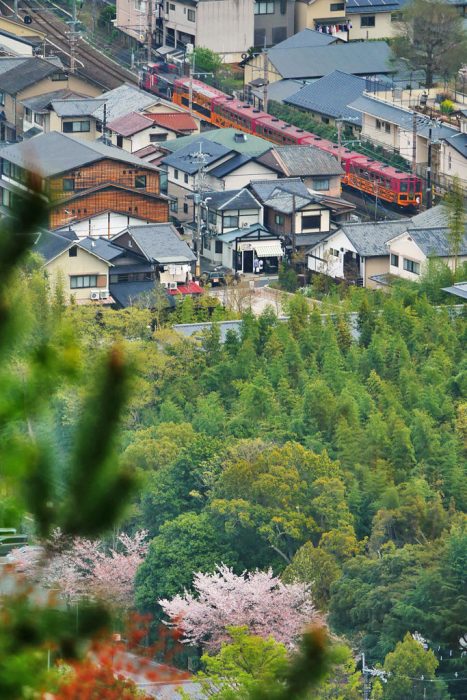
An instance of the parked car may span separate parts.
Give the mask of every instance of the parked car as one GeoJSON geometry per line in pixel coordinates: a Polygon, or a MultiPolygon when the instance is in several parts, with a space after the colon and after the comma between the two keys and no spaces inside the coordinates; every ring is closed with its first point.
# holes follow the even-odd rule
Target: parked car
{"type": "Polygon", "coordinates": [[[219,286],[227,284],[227,271],[224,269],[216,269],[214,270],[205,272],[201,275],[201,279],[204,285],[219,286]]]}

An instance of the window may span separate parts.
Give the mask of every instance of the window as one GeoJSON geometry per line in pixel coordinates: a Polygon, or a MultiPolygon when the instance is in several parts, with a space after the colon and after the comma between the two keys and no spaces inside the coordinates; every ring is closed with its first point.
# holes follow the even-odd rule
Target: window
{"type": "Polygon", "coordinates": [[[215,211],[209,210],[208,211],[208,222],[215,225],[217,220],[217,216],[215,211]]]}
{"type": "Polygon", "coordinates": [[[362,16],[360,22],[360,26],[363,27],[375,27],[375,16],[362,16]]]}
{"type": "Polygon", "coordinates": [[[330,185],[329,180],[329,178],[316,178],[318,179],[313,179],[313,189],[319,191],[328,190],[330,185]]]}
{"type": "Polygon", "coordinates": [[[330,248],[329,251],[329,253],[331,256],[339,258],[339,251],[338,249],[330,248]]]}
{"type": "Polygon", "coordinates": [[[190,8],[187,13],[187,17],[188,21],[195,22],[195,20],[196,14],[194,10],[190,10],[190,8]]]}
{"type": "Polygon", "coordinates": [[[221,241],[216,240],[215,243],[215,253],[220,254],[224,253],[223,252],[223,242],[221,241]]]}
{"type": "Polygon", "coordinates": [[[150,134],[150,141],[151,143],[158,142],[164,142],[167,140],[168,134],[164,133],[157,133],[155,134],[150,134]]]}
{"type": "Polygon", "coordinates": [[[90,132],[90,120],[84,121],[75,121],[63,122],[63,133],[69,133],[90,132]]]}
{"type": "Polygon", "coordinates": [[[307,215],[302,217],[302,229],[320,229],[321,221],[321,215],[307,215]]]}
{"type": "Polygon", "coordinates": [[[189,181],[189,177],[187,173],[185,173],[184,176],[184,181],[187,185],[189,181]]]}
{"type": "Polygon", "coordinates": [[[73,246],[68,250],[69,257],[77,257],[77,246],[73,246]]]}
{"type": "Polygon", "coordinates": [[[211,250],[211,243],[210,239],[206,237],[204,240],[204,248],[208,250],[211,250]]]}
{"type": "Polygon", "coordinates": [[[119,135],[117,135],[116,143],[117,147],[122,148],[123,148],[123,136],[119,135]]]}
{"type": "Polygon", "coordinates": [[[380,130],[381,128],[382,124],[380,120],[376,119],[376,129],[380,130]]]}
{"type": "Polygon", "coordinates": [[[259,15],[264,14],[274,14],[275,10],[274,4],[275,5],[274,1],[268,0],[269,1],[260,0],[256,0],[254,7],[254,13],[259,15]]]}
{"type": "Polygon", "coordinates": [[[53,81],[57,81],[55,82],[62,81],[68,81],[68,74],[64,72],[59,72],[52,74],[51,79],[53,81]]]}
{"type": "Polygon", "coordinates": [[[76,289],[93,287],[97,287],[97,275],[87,275],[83,276],[70,276],[70,285],[71,289],[76,289]]]}
{"type": "Polygon", "coordinates": [[[172,4],[170,4],[170,9],[171,11],[175,11],[176,7],[175,9],[175,4],[170,3],[172,4]]]}
{"type": "Polygon", "coordinates": [[[32,121],[32,110],[29,108],[25,107],[24,110],[24,118],[29,121],[32,121]]]}
{"type": "Polygon", "coordinates": [[[2,91],[0,91],[0,105],[2,105],[2,107],[5,103],[5,93],[2,91]]]}
{"type": "Polygon", "coordinates": [[[391,254],[390,258],[390,262],[391,266],[399,267],[399,256],[395,254],[391,254]]]}
{"type": "Polygon", "coordinates": [[[183,206],[183,212],[184,214],[188,214],[189,210],[188,204],[186,203],[184,203],[183,206]]]}
{"type": "Polygon", "coordinates": [[[330,121],[328,117],[321,116],[321,121],[325,124],[329,124],[329,120],[330,121]]]}
{"type": "Polygon", "coordinates": [[[254,29],[254,46],[259,47],[264,47],[264,46],[266,39],[266,29],[264,28],[260,28],[258,29],[254,29]]]}
{"type": "Polygon", "coordinates": [[[74,191],[75,187],[75,183],[74,178],[64,178],[63,181],[63,191],[66,192],[74,191]]]}
{"type": "Polygon", "coordinates": [[[279,43],[283,41],[287,38],[287,27],[273,27],[272,30],[272,43],[275,44],[279,43]]]}
{"type": "Polygon", "coordinates": [[[285,220],[285,219],[284,215],[278,214],[276,214],[275,217],[275,223],[278,225],[283,225],[285,220]]]}
{"type": "Polygon", "coordinates": [[[178,179],[179,173],[178,169],[174,169],[174,179],[178,179]]]}
{"type": "Polygon", "coordinates": [[[403,261],[403,266],[404,270],[405,270],[418,275],[420,274],[420,264],[412,260],[411,260],[404,258],[403,261]]]}
{"type": "Polygon", "coordinates": [[[225,216],[223,220],[223,226],[227,228],[238,228],[239,222],[238,216],[225,216]]]}
{"type": "Polygon", "coordinates": [[[386,133],[390,133],[391,131],[391,125],[389,123],[385,122],[385,131],[386,133]]]}
{"type": "Polygon", "coordinates": [[[146,188],[147,180],[146,175],[136,175],[135,178],[135,188],[146,188]]]}
{"type": "Polygon", "coordinates": [[[333,12],[340,11],[344,11],[345,7],[345,3],[331,3],[330,6],[330,11],[333,12]]]}
{"type": "Polygon", "coordinates": [[[178,201],[176,200],[171,200],[170,203],[170,211],[173,213],[178,213],[178,201]]]}
{"type": "Polygon", "coordinates": [[[10,174],[10,162],[4,159],[2,159],[2,174],[8,176],[9,178],[10,174]]]}
{"type": "Polygon", "coordinates": [[[452,158],[450,154],[448,156],[448,169],[450,170],[452,166],[452,158]]]}
{"type": "Polygon", "coordinates": [[[34,122],[42,126],[44,123],[44,115],[37,113],[35,113],[34,116],[34,122]]]}
{"type": "Polygon", "coordinates": [[[393,12],[395,13],[391,13],[391,22],[399,22],[401,21],[403,17],[402,12],[393,12]]]}

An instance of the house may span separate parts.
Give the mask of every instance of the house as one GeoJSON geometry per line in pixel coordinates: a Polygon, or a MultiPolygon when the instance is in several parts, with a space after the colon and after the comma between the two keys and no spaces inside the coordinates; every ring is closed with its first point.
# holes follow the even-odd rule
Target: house
{"type": "Polygon", "coordinates": [[[311,246],[307,254],[307,266],[310,271],[325,274],[338,279],[343,279],[361,286],[376,288],[380,285],[371,278],[389,274],[389,254],[387,244],[389,240],[406,231],[408,224],[406,220],[397,221],[352,223],[342,225],[339,229],[332,232],[320,241],[311,246]]]}
{"type": "Polygon", "coordinates": [[[272,46],[284,41],[294,35],[295,27],[295,0],[280,0],[278,3],[273,0],[255,0],[253,9],[254,13],[254,37],[253,46],[257,47],[272,46]]]}
{"type": "MultiPolygon", "coordinates": [[[[67,89],[54,90],[54,91],[23,99],[23,122],[21,126],[21,132],[24,138],[29,138],[37,135],[41,133],[47,133],[51,131],[63,131],[63,127],[61,119],[54,113],[52,117],[53,108],[51,104],[55,101],[60,101],[88,99],[93,104],[94,100],[83,94],[74,92],[67,89]]],[[[92,139],[96,139],[95,128],[91,128],[91,124],[88,132],[76,132],[85,135],[92,135],[92,139]]]]}
{"type": "Polygon", "coordinates": [[[297,178],[279,179],[273,182],[267,181],[252,182],[250,188],[262,204],[264,209],[264,224],[271,233],[279,237],[283,241],[285,249],[291,250],[295,248],[304,249],[325,237],[333,227],[331,220],[331,209],[308,191],[303,182],[297,178]]]}
{"type": "MultiPolygon", "coordinates": [[[[270,83],[285,79],[304,80],[310,81],[318,79],[336,70],[359,76],[384,75],[389,75],[394,72],[394,67],[390,65],[391,52],[389,45],[383,41],[333,43],[323,46],[279,48],[275,47],[267,51],[267,66],[268,78],[270,83]]],[[[264,70],[264,64],[265,60],[263,54],[259,54],[246,64],[244,80],[246,86],[259,76],[258,71],[264,70]]]]}
{"type": "Polygon", "coordinates": [[[313,30],[319,30],[326,36],[347,41],[349,29],[345,11],[346,7],[346,1],[342,2],[329,3],[327,0],[297,0],[296,5],[296,19],[295,26],[297,33],[307,28],[313,30]]]}
{"type": "Polygon", "coordinates": [[[0,51],[1,55],[18,56],[33,56],[44,45],[44,40],[39,36],[20,36],[15,34],[10,31],[3,29],[0,25],[0,51]]]}
{"type": "Polygon", "coordinates": [[[335,70],[327,75],[300,88],[296,93],[289,95],[284,99],[284,103],[310,113],[311,117],[328,125],[336,126],[337,120],[341,121],[356,135],[361,131],[362,113],[348,106],[366,91],[378,84],[374,81],[369,81],[364,78],[347,73],[340,70],[335,70]]]}
{"type": "Polygon", "coordinates": [[[49,201],[49,227],[53,229],[60,228],[84,216],[91,216],[111,210],[126,215],[130,214],[155,222],[166,222],[169,218],[169,199],[160,193],[159,169],[122,150],[98,142],[84,142],[74,136],[50,131],[31,140],[7,146],[1,151],[2,169],[0,178],[1,204],[3,211],[7,213],[12,204],[13,198],[18,197],[27,189],[28,177],[33,173],[39,180],[40,190],[49,201]]]}
{"type": "Polygon", "coordinates": [[[176,197],[178,202],[178,217],[182,222],[194,220],[193,193],[199,188],[205,192],[213,190],[233,190],[240,189],[248,185],[253,178],[277,178],[276,170],[259,162],[258,156],[270,148],[271,144],[263,139],[230,129],[220,129],[214,131],[204,132],[201,136],[181,138],[165,144],[172,152],[161,160],[161,166],[167,169],[169,195],[176,197]]]}
{"type": "Polygon", "coordinates": [[[341,192],[341,178],[343,174],[343,169],[334,156],[313,146],[305,145],[290,145],[286,146],[275,146],[258,159],[260,163],[277,170],[280,176],[287,177],[300,177],[305,185],[317,192],[339,197],[341,192]]]}
{"type": "Polygon", "coordinates": [[[202,290],[192,278],[193,265],[196,257],[185,241],[182,240],[172,224],[164,224],[137,226],[129,226],[112,238],[111,243],[123,249],[131,256],[138,256],[144,263],[145,269],[127,260],[122,264],[117,264],[111,272],[111,294],[121,306],[127,306],[131,296],[139,292],[137,283],[147,283],[141,287],[140,292],[148,291],[155,286],[153,280],[150,286],[146,284],[152,280],[157,279],[170,296],[184,295],[197,296],[202,294],[202,290]]]}
{"type": "Polygon", "coordinates": [[[94,303],[98,305],[110,305],[114,303],[109,292],[109,269],[113,266],[112,259],[119,255],[118,249],[102,254],[103,245],[87,239],[80,241],[48,231],[42,231],[38,234],[32,250],[45,260],[43,267],[48,277],[51,291],[60,287],[67,300],[72,296],[77,304],[94,303]]]}
{"type": "MultiPolygon", "coordinates": [[[[154,24],[157,28],[157,43],[173,47],[182,47],[187,44],[208,48],[222,55],[226,64],[241,60],[241,55],[254,45],[254,13],[252,0],[174,0],[165,2],[157,6],[157,15],[154,24]]],[[[116,27],[141,43],[145,41],[148,28],[148,17],[145,3],[136,3],[132,0],[116,0],[116,27]]]]}
{"type": "Polygon", "coordinates": [[[109,122],[107,131],[113,145],[133,153],[153,143],[162,143],[168,140],[198,132],[198,125],[192,116],[186,113],[174,112],[163,113],[137,112],[133,111],[109,122]]]}
{"type": "Polygon", "coordinates": [[[0,141],[12,142],[22,135],[23,114],[24,110],[23,103],[24,99],[47,93],[59,89],[68,89],[85,95],[96,96],[100,93],[99,88],[86,81],[74,74],[67,73],[59,60],[55,58],[44,59],[36,57],[21,58],[0,58],[0,103],[5,118],[0,123],[0,141]]]}
{"type": "MultiPolygon", "coordinates": [[[[417,228],[409,227],[408,229],[388,240],[387,244],[389,257],[389,274],[417,282],[426,268],[429,258],[435,257],[440,258],[454,271],[455,261],[449,241],[449,231],[448,227],[417,228]]],[[[460,247],[457,263],[461,264],[467,260],[467,227],[460,247]]]]}
{"type": "Polygon", "coordinates": [[[67,232],[73,231],[76,236],[80,239],[89,237],[96,238],[105,238],[109,239],[127,227],[148,224],[152,222],[150,220],[126,213],[120,213],[117,211],[107,210],[94,215],[78,216],[71,218],[69,222],[60,228],[55,230],[55,232],[63,235],[67,232]]]}
{"type": "Polygon", "coordinates": [[[46,34],[38,29],[35,24],[30,25],[26,24],[21,21],[16,21],[10,17],[0,16],[0,29],[8,33],[17,37],[30,38],[39,38],[42,42],[46,39],[46,34]]]}
{"type": "Polygon", "coordinates": [[[256,223],[249,226],[230,231],[221,235],[216,238],[216,243],[222,246],[220,254],[215,260],[224,267],[231,270],[235,274],[249,274],[255,271],[255,261],[258,261],[258,266],[261,271],[268,274],[274,274],[278,272],[281,261],[284,255],[284,250],[280,238],[272,233],[260,223],[256,223]]]}
{"type": "Polygon", "coordinates": [[[397,34],[398,23],[401,18],[403,8],[405,4],[404,0],[354,0],[346,0],[346,16],[348,21],[349,31],[349,40],[371,40],[387,38],[391,38],[397,34]]]}
{"type": "Polygon", "coordinates": [[[244,229],[256,224],[262,224],[263,218],[263,210],[261,205],[248,189],[243,188],[239,190],[229,190],[217,192],[208,192],[204,197],[201,209],[201,217],[203,224],[202,246],[201,251],[202,255],[214,264],[222,264],[223,256],[223,242],[219,239],[223,234],[233,231],[244,229]]]}

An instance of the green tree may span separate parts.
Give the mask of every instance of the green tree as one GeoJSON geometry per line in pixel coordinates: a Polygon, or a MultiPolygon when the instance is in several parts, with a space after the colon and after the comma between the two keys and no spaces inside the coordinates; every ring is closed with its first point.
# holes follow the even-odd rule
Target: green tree
{"type": "Polygon", "coordinates": [[[284,582],[289,583],[296,581],[310,584],[313,600],[319,608],[323,610],[327,609],[331,595],[331,586],[341,575],[341,569],[332,555],[320,548],[315,547],[311,542],[306,542],[295,554],[290,564],[287,566],[282,575],[284,582]]]}
{"type": "Polygon", "coordinates": [[[215,75],[220,71],[223,66],[223,62],[221,56],[215,52],[205,47],[196,47],[194,50],[194,55],[193,59],[196,72],[200,72],[211,73],[215,75]]]}
{"type": "Polygon", "coordinates": [[[403,10],[398,36],[393,41],[393,49],[397,57],[406,58],[414,70],[422,70],[425,75],[425,84],[427,88],[432,88],[437,73],[446,79],[456,74],[459,69],[467,60],[467,36],[463,27],[462,18],[455,7],[441,0],[412,0],[403,10]]]}
{"type": "Polygon", "coordinates": [[[457,270],[458,260],[462,242],[465,235],[466,217],[464,195],[460,184],[459,177],[455,176],[445,201],[448,215],[448,239],[450,251],[450,255],[454,258],[454,267],[453,271],[455,277],[457,270]]]}
{"type": "Polygon", "coordinates": [[[442,700],[449,697],[442,682],[428,682],[435,680],[435,672],[438,666],[438,661],[431,650],[426,651],[420,642],[416,641],[408,632],[403,641],[398,643],[393,651],[386,656],[384,664],[384,669],[388,674],[387,682],[384,689],[384,700],[398,700],[416,695],[432,700],[442,700]]]}

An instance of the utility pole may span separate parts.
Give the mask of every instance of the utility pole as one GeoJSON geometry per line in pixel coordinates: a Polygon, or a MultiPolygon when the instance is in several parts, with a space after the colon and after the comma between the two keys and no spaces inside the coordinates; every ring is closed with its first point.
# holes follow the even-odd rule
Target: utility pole
{"type": "Polygon", "coordinates": [[[186,44],[186,54],[188,57],[189,83],[189,114],[192,115],[193,111],[193,78],[195,55],[194,50],[194,46],[191,44],[186,44]]]}
{"type": "Polygon", "coordinates": [[[427,209],[430,209],[432,206],[432,175],[431,171],[432,163],[432,124],[431,121],[429,125],[428,138],[428,152],[427,173],[426,171],[427,179],[426,204],[427,209]]]}
{"type": "Polygon", "coordinates": [[[19,18],[18,11],[18,0],[14,0],[14,15],[17,19],[19,18]]]}
{"type": "Polygon", "coordinates": [[[153,0],[147,0],[147,60],[148,66],[151,61],[152,55],[152,45],[153,23],[153,0]]]}
{"type": "Polygon", "coordinates": [[[265,45],[263,52],[263,82],[264,80],[263,87],[263,111],[268,114],[268,53],[265,45]]]}
{"type": "Polygon", "coordinates": [[[296,250],[296,198],[295,193],[292,193],[292,220],[291,224],[292,242],[292,258],[294,257],[296,250]]]}
{"type": "Polygon", "coordinates": [[[73,0],[72,5],[72,19],[70,25],[70,73],[73,74],[76,72],[76,46],[77,40],[76,29],[77,19],[76,0],[73,0]]]}
{"type": "Polygon", "coordinates": [[[414,110],[412,117],[412,174],[416,176],[417,166],[416,161],[417,143],[416,145],[417,137],[417,114],[414,110]]]}
{"type": "Polygon", "coordinates": [[[362,664],[363,686],[363,700],[369,700],[371,687],[370,685],[369,678],[368,670],[365,664],[365,655],[366,654],[362,653],[362,664]]]}
{"type": "Polygon", "coordinates": [[[337,130],[338,146],[338,150],[337,157],[339,165],[341,165],[341,156],[342,134],[342,119],[340,118],[336,120],[337,130]]]}

